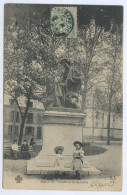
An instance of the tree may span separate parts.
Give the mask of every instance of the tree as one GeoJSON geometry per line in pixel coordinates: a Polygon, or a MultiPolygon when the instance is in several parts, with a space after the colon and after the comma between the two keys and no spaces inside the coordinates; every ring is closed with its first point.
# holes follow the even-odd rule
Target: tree
{"type": "Polygon", "coordinates": [[[110,47],[108,53],[110,59],[110,63],[108,67],[109,70],[108,71],[109,73],[107,77],[108,91],[108,111],[107,132],[107,145],[111,144],[110,143],[110,122],[112,106],[113,101],[115,97],[120,96],[121,96],[122,86],[121,82],[122,78],[122,41],[122,26],[123,25],[119,26],[113,21],[112,22],[111,28],[109,33],[107,33],[106,40],[106,44],[110,47]]]}
{"type": "Polygon", "coordinates": [[[102,125],[102,132],[104,127],[104,122],[105,114],[107,113],[107,109],[105,108],[107,108],[106,103],[107,105],[107,100],[106,93],[105,89],[103,90],[99,88],[96,88],[94,91],[94,96],[93,94],[94,98],[93,96],[94,101],[93,99],[94,103],[93,108],[93,112],[96,111],[100,114],[99,120],[101,121],[102,125]]]}
{"type": "Polygon", "coordinates": [[[25,23],[19,24],[18,25],[16,19],[12,19],[9,24],[5,30],[5,51],[4,72],[5,92],[7,92],[15,101],[19,110],[21,117],[20,133],[19,138],[19,145],[21,144],[22,140],[24,126],[28,111],[31,99],[39,100],[45,93],[45,89],[44,76],[44,69],[43,60],[41,65],[38,63],[36,63],[37,57],[35,50],[36,52],[36,39],[38,38],[36,33],[34,33],[34,29],[35,27],[31,25],[30,21],[27,19],[25,23]],[[26,104],[24,109],[22,109],[20,102],[23,97],[26,99],[26,104]]]}
{"type": "MultiPolygon", "coordinates": [[[[30,99],[36,99],[41,100],[43,103],[47,96],[48,97],[51,92],[49,89],[54,90],[55,84],[54,72],[57,68],[59,76],[60,77],[62,73],[62,68],[59,63],[61,59],[65,58],[69,60],[76,69],[81,72],[82,84],[82,111],[84,112],[86,101],[89,94],[90,89],[94,88],[98,83],[102,83],[106,82],[110,85],[109,90],[110,92],[114,88],[113,84],[111,85],[112,82],[109,82],[108,75],[112,78],[112,74],[108,74],[112,72],[112,64],[115,64],[115,61],[110,64],[111,58],[114,59],[113,56],[110,56],[111,48],[114,53],[114,46],[110,44],[109,39],[112,42],[114,34],[113,32],[114,28],[113,26],[107,29],[112,18],[108,17],[108,25],[105,24],[105,10],[96,7],[94,15],[90,15],[90,17],[86,23],[80,24],[79,29],[78,37],[75,39],[69,39],[65,37],[58,37],[53,35],[50,26],[50,20],[45,17],[40,18],[42,12],[39,12],[39,17],[36,16],[37,12],[27,18],[25,18],[19,22],[18,20],[14,19],[6,26],[5,31],[5,88],[8,93],[14,98],[16,102],[20,112],[22,120],[21,124],[19,144],[21,144],[22,135],[25,121],[29,107],[30,99]],[[24,113],[19,104],[19,100],[23,95],[27,101],[24,113]],[[106,73],[107,77],[107,81],[101,77],[106,73]],[[103,16],[100,20],[99,12],[103,16]]],[[[109,16],[112,16],[111,12],[109,16]]],[[[117,24],[118,27],[121,26],[117,24]]],[[[118,32],[118,34],[122,32],[118,32]]],[[[107,96],[111,97],[111,95],[107,96]]],[[[112,102],[111,98],[109,98],[112,102]]]]}
{"type": "MultiPolygon", "coordinates": [[[[111,112],[114,112],[116,116],[116,108],[121,108],[122,102],[122,82],[121,84],[122,78],[122,25],[117,25],[113,20],[109,31],[104,33],[103,36],[103,44],[104,56],[105,58],[105,54],[108,61],[108,63],[105,63],[105,67],[102,69],[101,74],[101,78],[104,78],[104,82],[101,82],[103,83],[97,85],[97,90],[95,87],[95,99],[96,107],[102,110],[107,112],[107,145],[111,144],[110,143],[110,130],[111,112]]],[[[95,78],[99,84],[100,76],[98,81],[97,77],[96,76],[95,78]]],[[[94,86],[93,89],[94,91],[94,86]]]]}
{"type": "Polygon", "coordinates": [[[30,100],[38,100],[44,103],[51,92],[50,90],[54,90],[55,84],[55,80],[54,71],[58,68],[58,74],[61,75],[61,68],[58,64],[59,60],[56,55],[55,51],[60,45],[63,39],[55,37],[52,34],[49,25],[45,19],[42,24],[42,20],[38,20],[36,24],[29,18],[25,18],[25,21],[18,23],[16,19],[12,18],[8,24],[5,29],[5,61],[4,72],[5,90],[9,95],[13,97],[18,107],[21,116],[21,120],[19,140],[19,145],[21,144],[22,140],[24,126],[25,122],[28,112],[30,100]],[[26,101],[25,111],[21,108],[20,101],[22,97],[25,97],[26,101]]]}

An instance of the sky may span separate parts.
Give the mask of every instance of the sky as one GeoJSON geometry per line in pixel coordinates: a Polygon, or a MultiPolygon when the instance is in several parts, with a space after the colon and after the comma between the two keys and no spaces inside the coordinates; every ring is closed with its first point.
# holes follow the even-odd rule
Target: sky
{"type": "MultiPolygon", "coordinates": [[[[116,23],[121,24],[123,20],[123,7],[121,6],[102,6],[84,5],[71,5],[77,7],[78,14],[77,12],[78,18],[78,25],[88,24],[90,19],[93,18],[95,18],[97,25],[101,26],[105,26],[105,30],[109,30],[109,26],[111,18],[115,19],[116,23]]],[[[10,18],[15,17],[19,23],[23,21],[25,17],[29,16],[35,21],[38,19],[42,19],[44,16],[50,19],[50,12],[52,7],[57,5],[45,5],[33,4],[5,4],[4,11],[4,16],[5,26],[7,25],[10,18]]],[[[62,6],[60,5],[58,5],[58,6],[62,6]]]]}

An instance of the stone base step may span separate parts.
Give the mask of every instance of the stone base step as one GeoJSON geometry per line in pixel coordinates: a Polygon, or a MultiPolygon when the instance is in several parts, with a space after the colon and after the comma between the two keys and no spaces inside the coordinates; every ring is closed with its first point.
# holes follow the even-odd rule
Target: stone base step
{"type": "MultiPolygon", "coordinates": [[[[54,166],[36,166],[35,160],[33,159],[34,160],[27,161],[27,174],[44,174],[55,173],[56,169],[54,166]]],[[[86,173],[90,175],[96,175],[101,174],[101,171],[97,169],[89,164],[89,165],[88,167],[88,163],[87,166],[82,168],[81,173],[81,175],[86,174],[86,173]]],[[[76,172],[69,167],[64,167],[64,169],[60,172],[66,172],[71,174],[75,174],[73,173],[76,172]]]]}

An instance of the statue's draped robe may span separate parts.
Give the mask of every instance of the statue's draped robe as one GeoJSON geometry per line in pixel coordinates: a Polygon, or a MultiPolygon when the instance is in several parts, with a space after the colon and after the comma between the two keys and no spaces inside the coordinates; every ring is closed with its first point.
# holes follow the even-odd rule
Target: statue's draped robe
{"type": "Polygon", "coordinates": [[[59,79],[56,75],[54,80],[55,82],[54,89],[53,87],[49,87],[50,84],[48,84],[48,88],[47,92],[50,94],[49,95],[47,98],[46,107],[49,106],[53,106],[60,107],[62,106],[72,108],[76,108],[78,107],[76,103],[72,102],[72,98],[76,98],[78,102],[78,99],[79,91],[81,87],[81,80],[79,76],[79,73],[75,70],[74,70],[72,66],[65,66],[65,69],[62,77],[62,81],[60,82],[59,83],[59,79]],[[50,92],[51,90],[51,93],[49,93],[50,92]]]}

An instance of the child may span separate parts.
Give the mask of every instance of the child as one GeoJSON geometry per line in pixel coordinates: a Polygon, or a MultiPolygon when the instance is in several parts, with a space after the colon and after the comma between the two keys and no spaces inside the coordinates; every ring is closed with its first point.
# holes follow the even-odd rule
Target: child
{"type": "Polygon", "coordinates": [[[20,155],[20,151],[19,153],[18,147],[17,140],[14,140],[14,141],[11,147],[11,153],[15,160],[19,159],[21,156],[20,155]]]}
{"type": "Polygon", "coordinates": [[[75,170],[76,174],[76,178],[79,179],[80,179],[80,172],[82,169],[83,164],[84,152],[82,149],[83,144],[81,142],[77,141],[76,141],[73,143],[76,149],[74,153],[73,154],[72,169],[75,170]]]}
{"type": "Polygon", "coordinates": [[[34,142],[34,136],[32,134],[31,138],[30,145],[33,146],[37,143],[34,142]]]}
{"type": "Polygon", "coordinates": [[[56,171],[56,176],[58,176],[60,171],[63,171],[64,167],[63,162],[63,158],[62,154],[64,150],[65,149],[61,146],[57,146],[54,150],[55,154],[56,152],[54,167],[55,165],[56,171]]]}
{"type": "Polygon", "coordinates": [[[30,159],[31,157],[31,156],[29,152],[29,147],[26,140],[24,140],[22,145],[21,148],[21,154],[23,159],[30,159]]]}

